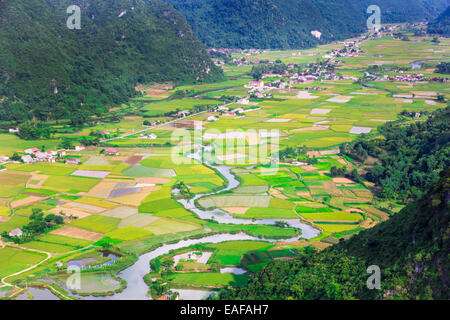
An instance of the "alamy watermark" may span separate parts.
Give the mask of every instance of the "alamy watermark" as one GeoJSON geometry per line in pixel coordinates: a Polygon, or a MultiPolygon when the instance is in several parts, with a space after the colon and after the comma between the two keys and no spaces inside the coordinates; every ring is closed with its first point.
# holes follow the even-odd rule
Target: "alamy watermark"
{"type": "Polygon", "coordinates": [[[66,12],[70,15],[68,18],[66,23],[68,28],[71,30],[80,30],[81,28],[81,10],[79,6],[75,5],[72,5],[67,8],[66,12]]]}
{"type": "Polygon", "coordinates": [[[367,13],[372,15],[368,18],[367,22],[367,26],[370,31],[376,31],[380,29],[381,27],[381,10],[379,6],[375,5],[370,5],[367,9],[367,13]]]}
{"type": "Polygon", "coordinates": [[[76,266],[69,266],[67,269],[67,273],[72,274],[67,278],[66,283],[67,288],[68,288],[73,291],[79,291],[81,288],[81,271],[80,267],[76,266]]]}
{"type": "Polygon", "coordinates": [[[371,290],[377,289],[377,290],[381,289],[381,270],[379,266],[376,265],[372,265],[367,268],[367,273],[370,274],[370,275],[367,280],[366,284],[368,289],[371,290]]]}

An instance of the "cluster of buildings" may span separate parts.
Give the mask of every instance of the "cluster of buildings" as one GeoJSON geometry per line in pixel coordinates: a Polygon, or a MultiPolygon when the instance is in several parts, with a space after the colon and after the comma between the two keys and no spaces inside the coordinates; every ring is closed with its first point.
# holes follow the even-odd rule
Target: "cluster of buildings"
{"type": "MultiPolygon", "coordinates": [[[[25,155],[21,157],[24,163],[47,162],[51,163],[55,163],[57,159],[61,158],[66,156],[66,150],[52,151],[43,152],[36,148],[33,148],[24,150],[25,155]]],[[[66,163],[71,164],[79,164],[79,159],[74,159],[70,158],[66,160],[66,163]]],[[[86,148],[83,146],[76,146],[74,151],[81,151],[86,148]]]]}
{"type": "Polygon", "coordinates": [[[340,49],[335,49],[333,50],[329,53],[323,56],[323,58],[331,59],[335,58],[346,57],[358,57],[361,52],[359,45],[360,40],[354,40],[356,41],[344,42],[344,47],[340,49]]]}
{"type": "Polygon", "coordinates": [[[157,139],[157,135],[153,133],[149,133],[151,134],[141,134],[139,137],[139,139],[144,139],[153,140],[157,139]]]}
{"type": "MultiPolygon", "coordinates": [[[[22,161],[27,164],[37,163],[38,162],[42,162],[55,163],[59,159],[66,157],[66,150],[62,150],[42,151],[36,148],[30,148],[23,151],[26,155],[21,156],[22,161]]],[[[66,159],[66,163],[71,164],[79,164],[79,159],[74,159],[68,158],[70,159],[66,159]]],[[[86,148],[83,146],[76,146],[74,151],[81,151],[86,148]]]]}
{"type": "Polygon", "coordinates": [[[438,77],[432,77],[430,78],[426,77],[422,74],[404,74],[403,71],[399,71],[399,74],[394,76],[385,75],[375,76],[371,74],[367,74],[367,78],[368,77],[372,78],[375,81],[393,81],[400,82],[421,83],[433,82],[448,83],[449,81],[449,77],[440,78],[438,77]]]}

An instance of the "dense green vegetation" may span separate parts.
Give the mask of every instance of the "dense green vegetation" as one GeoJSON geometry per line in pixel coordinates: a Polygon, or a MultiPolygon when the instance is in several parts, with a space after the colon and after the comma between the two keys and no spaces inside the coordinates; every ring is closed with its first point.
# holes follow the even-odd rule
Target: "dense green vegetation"
{"type": "Polygon", "coordinates": [[[341,152],[361,161],[367,160],[368,154],[379,159],[381,163],[376,164],[368,171],[367,178],[381,187],[381,196],[391,199],[398,199],[417,198],[439,180],[439,172],[450,166],[450,106],[445,109],[439,109],[432,113],[427,121],[414,123],[407,125],[400,123],[390,122],[379,128],[380,132],[386,139],[373,139],[366,137],[362,137],[351,143],[344,143],[341,147],[341,152]]]}
{"type": "Polygon", "coordinates": [[[449,300],[450,284],[448,278],[449,262],[448,258],[449,246],[449,218],[448,197],[450,189],[450,169],[441,172],[440,182],[436,185],[420,200],[408,206],[387,221],[371,229],[363,231],[353,237],[319,253],[308,246],[299,257],[290,261],[277,261],[272,263],[251,279],[247,286],[222,293],[221,298],[226,299],[399,299],[438,299],[449,300]],[[366,285],[368,277],[367,268],[373,264],[381,268],[381,290],[369,290],[366,285]]]}
{"type": "Polygon", "coordinates": [[[186,20],[169,5],[158,0],[114,0],[110,1],[28,0],[8,0],[0,2],[0,120],[23,122],[27,120],[71,119],[73,127],[81,125],[92,115],[100,115],[113,106],[123,103],[135,94],[135,84],[162,81],[191,83],[222,79],[222,73],[210,60],[200,42],[192,32],[186,20]],[[70,30],[67,26],[67,8],[74,4],[81,7],[81,29],[70,30]]]}
{"type": "Polygon", "coordinates": [[[446,11],[441,14],[437,19],[428,25],[428,30],[430,33],[443,35],[445,36],[449,36],[450,34],[450,7],[448,7],[446,11]]]}
{"type": "Polygon", "coordinates": [[[426,19],[433,19],[446,8],[446,1],[440,0],[391,0],[387,1],[359,0],[280,0],[276,1],[272,0],[167,0],[186,17],[201,40],[209,47],[246,48],[305,48],[332,41],[344,39],[367,30],[366,21],[369,16],[366,12],[369,5],[379,5],[382,11],[382,23],[395,22],[416,21],[426,19]],[[311,35],[312,30],[322,31],[322,38],[318,39],[311,35]]]}
{"type": "Polygon", "coordinates": [[[446,74],[450,74],[450,63],[446,62],[443,62],[437,65],[436,73],[446,74]]]}

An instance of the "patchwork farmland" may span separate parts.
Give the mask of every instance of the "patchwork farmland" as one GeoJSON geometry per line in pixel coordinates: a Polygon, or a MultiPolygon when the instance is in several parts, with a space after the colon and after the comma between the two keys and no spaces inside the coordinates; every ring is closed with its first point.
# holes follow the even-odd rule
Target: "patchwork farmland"
{"type": "MultiPolygon", "coordinates": [[[[358,42],[359,55],[354,57],[335,57],[333,67],[336,79],[315,78],[300,83],[285,76],[261,79],[267,84],[261,92],[250,85],[254,81],[247,66],[224,65],[227,81],[206,86],[163,84],[140,86],[147,96],[133,99],[124,109],[118,122],[96,122],[75,132],[63,124],[56,126],[52,140],[25,141],[12,134],[0,133],[0,156],[27,156],[26,149],[35,148],[60,153],[54,162],[37,161],[32,163],[9,160],[2,162],[0,172],[0,298],[15,298],[28,286],[42,287],[61,299],[90,298],[130,294],[125,283],[135,278],[122,279],[120,272],[134,265],[146,253],[161,249],[161,254],[151,261],[145,279],[152,298],[171,295],[170,289],[198,289],[214,291],[247,283],[251,275],[276,259],[291,259],[310,246],[321,250],[385,221],[405,205],[400,201],[378,198],[376,186],[363,178],[364,168],[360,162],[342,153],[339,145],[365,137],[380,137],[380,125],[391,121],[402,122],[425,121],[429,112],[445,107],[450,95],[449,85],[442,82],[422,81],[362,79],[370,66],[390,66],[379,76],[417,77],[418,72],[425,78],[442,77],[434,72],[438,61],[448,61],[450,39],[441,39],[438,45],[429,39],[410,34],[411,41],[406,42],[387,36],[358,42]],[[68,266],[75,264],[82,267],[82,290],[72,290],[66,285],[68,266]],[[98,145],[60,150],[59,142],[69,140],[77,145],[92,138],[92,133],[103,132],[98,145]],[[40,221],[57,221],[61,223],[48,223],[42,232],[30,234],[29,227],[41,213],[40,221]],[[193,160],[191,156],[203,150],[212,158],[204,161],[193,160]],[[419,69],[411,70],[410,63],[427,60],[419,69]],[[181,131],[193,139],[185,141],[174,133],[181,131]],[[212,214],[205,219],[198,215],[201,210],[212,214]],[[255,146],[262,151],[252,155],[255,146]]],[[[279,59],[287,65],[304,66],[330,60],[322,57],[334,50],[358,39],[303,51],[267,51],[248,56],[249,61],[269,60],[274,63],[279,59]]],[[[377,164],[377,159],[368,159],[369,165],[377,164]]],[[[241,59],[243,55],[235,53],[232,58],[241,59]]]]}

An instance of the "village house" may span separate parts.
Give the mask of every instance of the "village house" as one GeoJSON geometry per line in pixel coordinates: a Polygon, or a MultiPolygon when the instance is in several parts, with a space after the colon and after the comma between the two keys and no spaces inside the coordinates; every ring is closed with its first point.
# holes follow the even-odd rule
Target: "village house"
{"type": "Polygon", "coordinates": [[[74,158],[71,158],[67,159],[65,163],[71,165],[79,165],[81,161],[80,159],[74,158]]]}
{"type": "Polygon", "coordinates": [[[263,74],[262,76],[263,80],[265,78],[282,77],[282,75],[281,74],[277,74],[269,73],[267,74],[263,74]]]}
{"type": "Polygon", "coordinates": [[[177,113],[178,118],[179,117],[184,117],[189,116],[191,112],[188,110],[184,110],[177,113]]]}
{"type": "Polygon", "coordinates": [[[211,116],[207,118],[207,121],[210,122],[214,122],[219,120],[219,118],[215,116],[211,116]]]}
{"type": "Polygon", "coordinates": [[[30,155],[24,155],[26,156],[22,156],[21,158],[24,163],[29,164],[35,163],[37,160],[30,155]]]}
{"type": "Polygon", "coordinates": [[[24,153],[29,154],[34,154],[40,151],[38,150],[40,149],[34,148],[29,148],[31,149],[26,149],[25,148],[24,153]]]}
{"type": "Polygon", "coordinates": [[[229,108],[224,105],[220,106],[216,109],[219,111],[225,111],[225,112],[229,110],[229,108]]]}
{"type": "Polygon", "coordinates": [[[85,147],[81,145],[79,146],[75,146],[75,151],[82,151],[86,148],[85,147]]]}
{"type": "Polygon", "coordinates": [[[249,83],[249,87],[256,87],[263,88],[264,86],[264,82],[262,81],[250,81],[249,83]]]}
{"type": "Polygon", "coordinates": [[[21,229],[17,228],[9,232],[9,236],[14,237],[19,237],[23,235],[23,233],[21,229]]]}
{"type": "Polygon", "coordinates": [[[10,128],[9,131],[9,133],[19,133],[19,129],[17,128],[10,128]]]}
{"type": "Polygon", "coordinates": [[[239,100],[238,99],[237,104],[248,105],[250,102],[248,98],[244,98],[239,100]]]}
{"type": "Polygon", "coordinates": [[[148,139],[153,140],[157,138],[157,135],[153,133],[152,133],[145,135],[146,134],[141,134],[140,137],[140,139],[148,139]]]}
{"type": "Polygon", "coordinates": [[[9,157],[7,156],[0,156],[0,161],[8,161],[9,159],[9,157]]]}
{"type": "Polygon", "coordinates": [[[110,148],[110,149],[105,150],[105,154],[108,155],[112,155],[117,156],[119,155],[119,151],[115,149],[110,148]]]}

